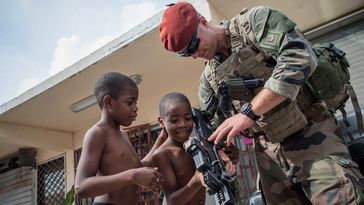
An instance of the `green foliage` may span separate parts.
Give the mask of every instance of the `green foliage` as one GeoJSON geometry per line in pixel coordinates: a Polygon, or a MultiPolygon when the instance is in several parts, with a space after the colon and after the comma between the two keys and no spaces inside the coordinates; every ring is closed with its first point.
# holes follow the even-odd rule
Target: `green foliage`
{"type": "Polygon", "coordinates": [[[63,205],[72,205],[72,204],[74,201],[75,197],[74,197],[75,195],[74,184],[68,192],[67,192],[65,201],[64,201],[63,205]]]}

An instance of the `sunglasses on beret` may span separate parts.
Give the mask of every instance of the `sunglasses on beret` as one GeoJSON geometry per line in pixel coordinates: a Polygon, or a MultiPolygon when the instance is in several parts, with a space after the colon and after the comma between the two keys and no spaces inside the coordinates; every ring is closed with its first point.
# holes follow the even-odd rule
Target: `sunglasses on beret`
{"type": "Polygon", "coordinates": [[[194,34],[187,48],[188,49],[186,49],[182,51],[177,52],[177,55],[181,57],[189,57],[193,54],[198,50],[199,42],[200,44],[200,40],[201,39],[197,38],[196,34],[194,34]]]}
{"type": "MultiPolygon", "coordinates": [[[[199,23],[198,23],[196,27],[196,30],[189,44],[188,45],[187,49],[186,49],[182,51],[177,52],[177,55],[181,57],[189,57],[196,52],[197,52],[199,46],[200,40],[201,39],[197,38],[197,34],[199,23]]],[[[198,21],[200,20],[200,16],[199,14],[198,21]]]]}

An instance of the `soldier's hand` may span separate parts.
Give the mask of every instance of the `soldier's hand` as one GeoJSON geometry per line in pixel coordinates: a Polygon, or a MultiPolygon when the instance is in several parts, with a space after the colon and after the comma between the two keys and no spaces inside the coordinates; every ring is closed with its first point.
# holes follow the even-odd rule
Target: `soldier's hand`
{"type": "Polygon", "coordinates": [[[251,119],[243,114],[239,113],[225,120],[208,139],[210,141],[214,141],[215,144],[218,144],[225,135],[227,134],[227,146],[231,146],[230,145],[232,141],[233,137],[235,137],[242,131],[253,126],[255,122],[251,119]]]}

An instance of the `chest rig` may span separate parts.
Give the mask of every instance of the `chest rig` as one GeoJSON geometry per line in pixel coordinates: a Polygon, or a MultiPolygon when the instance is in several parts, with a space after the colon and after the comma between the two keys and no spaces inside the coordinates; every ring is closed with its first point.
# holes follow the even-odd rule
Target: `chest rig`
{"type": "MultiPolygon", "coordinates": [[[[251,19],[254,15],[257,9],[248,10],[244,9],[241,13],[230,20],[224,23],[226,34],[230,40],[231,48],[231,54],[227,59],[223,61],[216,59],[210,60],[204,71],[204,74],[214,92],[216,97],[220,97],[218,91],[220,86],[225,82],[231,82],[237,79],[263,79],[265,83],[272,74],[275,64],[271,63],[273,57],[263,50],[258,48],[259,45],[252,30],[251,19]]],[[[254,127],[255,131],[263,131],[273,143],[280,142],[287,137],[304,128],[307,124],[307,120],[296,102],[291,102],[287,100],[262,116],[254,127]]],[[[229,94],[233,101],[234,109],[233,113],[237,113],[240,108],[240,105],[251,100],[263,87],[252,88],[249,96],[239,90],[230,92],[229,94]]]]}
{"type": "MultiPolygon", "coordinates": [[[[241,14],[228,21],[224,22],[225,32],[229,39],[231,44],[231,55],[227,59],[222,62],[217,59],[210,60],[204,72],[205,76],[213,90],[217,93],[219,85],[224,81],[232,79],[241,78],[257,79],[262,78],[266,81],[271,75],[274,68],[267,66],[265,54],[264,54],[254,47],[252,41],[247,37],[251,32],[251,26],[245,14],[248,10],[246,9],[241,12],[241,14]]],[[[232,96],[237,100],[249,100],[247,99],[241,99],[238,94],[232,96]]],[[[250,34],[250,35],[254,36],[254,34],[250,34]]],[[[261,89],[257,89],[258,92],[261,89]]]]}

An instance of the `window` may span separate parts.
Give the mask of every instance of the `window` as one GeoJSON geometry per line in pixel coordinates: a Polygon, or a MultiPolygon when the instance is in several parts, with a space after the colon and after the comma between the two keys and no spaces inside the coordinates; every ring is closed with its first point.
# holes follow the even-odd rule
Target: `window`
{"type": "Polygon", "coordinates": [[[62,204],[65,198],[65,173],[64,156],[51,160],[38,166],[37,191],[37,205],[57,205],[62,204]]]}

